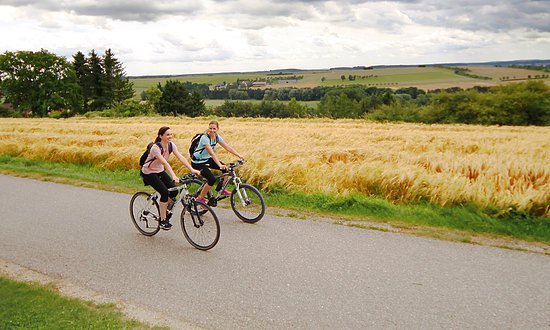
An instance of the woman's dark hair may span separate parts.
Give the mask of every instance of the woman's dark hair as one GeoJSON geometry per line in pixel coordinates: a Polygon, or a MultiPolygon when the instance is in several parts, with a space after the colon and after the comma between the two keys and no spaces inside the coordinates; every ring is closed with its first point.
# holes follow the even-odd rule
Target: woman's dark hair
{"type": "Polygon", "coordinates": [[[166,131],[170,129],[170,127],[164,126],[160,128],[158,132],[157,136],[155,140],[155,144],[156,143],[161,141],[161,139],[160,137],[165,134],[166,131]]]}

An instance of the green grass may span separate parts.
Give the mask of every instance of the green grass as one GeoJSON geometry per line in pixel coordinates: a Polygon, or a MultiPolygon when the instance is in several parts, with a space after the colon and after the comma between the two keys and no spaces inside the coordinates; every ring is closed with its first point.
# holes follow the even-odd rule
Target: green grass
{"type": "Polygon", "coordinates": [[[322,85],[330,86],[337,85],[348,85],[359,84],[363,85],[386,84],[392,84],[416,82],[417,83],[428,81],[441,81],[450,82],[465,81],[463,77],[459,76],[448,70],[440,70],[438,71],[417,72],[405,73],[399,73],[383,75],[378,75],[362,79],[358,77],[354,80],[350,81],[347,75],[345,80],[335,79],[326,80],[322,85]]]}
{"type": "Polygon", "coordinates": [[[164,85],[168,80],[172,80],[186,82],[188,81],[193,83],[202,84],[209,84],[213,86],[224,81],[228,83],[235,82],[239,79],[242,80],[254,80],[258,78],[264,78],[268,75],[264,73],[231,73],[229,74],[219,73],[209,74],[186,75],[171,77],[137,78],[131,78],[130,80],[134,85],[135,94],[138,98],[143,90],[144,91],[151,87],[156,86],[160,83],[164,85]]]}
{"type": "Polygon", "coordinates": [[[97,305],[90,302],[84,302],[77,299],[64,297],[57,293],[53,288],[32,283],[33,284],[22,283],[0,277],[0,329],[122,329],[150,329],[150,327],[134,320],[129,320],[112,304],[97,305]]]}
{"type": "Polygon", "coordinates": [[[393,204],[386,200],[358,195],[354,195],[346,197],[339,197],[316,194],[307,195],[302,193],[273,193],[269,195],[270,205],[323,213],[336,216],[343,216],[350,220],[358,220],[367,217],[376,222],[386,223],[398,227],[431,227],[442,228],[475,234],[487,234],[508,237],[512,237],[528,241],[534,241],[550,243],[550,220],[545,218],[516,213],[510,213],[494,217],[470,206],[441,207],[433,204],[424,203],[401,205],[393,204]]]}
{"type": "Polygon", "coordinates": [[[114,171],[95,167],[90,165],[79,165],[68,163],[60,163],[39,161],[13,157],[9,156],[0,156],[0,172],[8,174],[22,175],[34,178],[43,178],[50,179],[49,181],[65,182],[81,186],[91,187],[105,190],[123,192],[131,192],[143,185],[137,171],[125,170],[118,170],[114,171]]]}
{"type": "MultiPolygon", "coordinates": [[[[421,228],[421,231],[431,228],[485,235],[515,238],[523,240],[550,243],[550,219],[517,212],[498,212],[502,210],[480,210],[468,205],[464,206],[443,207],[426,203],[395,205],[383,199],[358,195],[343,197],[282,191],[282,190],[263,193],[268,205],[292,210],[294,218],[300,212],[308,212],[325,215],[343,217],[345,222],[355,223],[362,221],[384,223],[400,228],[421,228]]],[[[113,171],[87,166],[46,162],[22,159],[9,156],[0,156],[0,173],[12,174],[46,180],[66,183],[112,191],[130,193],[145,189],[137,170],[125,170],[113,171]]]]}

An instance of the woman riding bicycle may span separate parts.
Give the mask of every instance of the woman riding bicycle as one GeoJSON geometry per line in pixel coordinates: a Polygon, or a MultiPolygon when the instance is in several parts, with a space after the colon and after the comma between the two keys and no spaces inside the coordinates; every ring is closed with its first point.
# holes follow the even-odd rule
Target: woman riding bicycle
{"type": "Polygon", "coordinates": [[[141,169],[141,172],[145,183],[151,185],[161,196],[159,205],[160,211],[160,227],[165,230],[169,230],[172,226],[167,218],[167,210],[169,197],[175,197],[177,190],[169,193],[168,189],[175,186],[174,182],[178,183],[179,179],[168,162],[171,153],[174,153],[179,160],[194,174],[200,174],[200,172],[192,168],[187,159],[182,156],[173,142],[171,142],[173,135],[171,129],[165,126],[160,128],[154,143],[151,148],[144,164],[141,169]]]}
{"type": "MultiPolygon", "coordinates": [[[[217,121],[211,121],[207,132],[201,135],[199,142],[193,153],[191,163],[194,169],[200,170],[200,175],[204,177],[207,181],[196,200],[206,203],[205,197],[208,193],[216,181],[216,178],[209,169],[221,170],[223,173],[227,173],[226,165],[222,162],[219,159],[215,152],[215,149],[218,143],[225,149],[236,156],[240,159],[244,159],[236,150],[226,143],[222,137],[217,133],[219,129],[219,125],[217,121]]],[[[230,196],[232,193],[224,189],[221,193],[222,196],[230,196]]],[[[227,181],[227,176],[222,179],[227,181]]]]}

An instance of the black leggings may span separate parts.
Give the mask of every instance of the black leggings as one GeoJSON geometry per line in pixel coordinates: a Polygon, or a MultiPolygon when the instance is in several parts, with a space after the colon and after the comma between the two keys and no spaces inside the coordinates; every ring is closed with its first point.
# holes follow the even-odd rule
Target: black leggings
{"type": "Polygon", "coordinates": [[[164,203],[168,201],[169,196],[173,198],[177,196],[178,192],[174,191],[169,192],[168,189],[174,187],[175,185],[171,177],[164,170],[163,172],[157,173],[146,174],[142,173],[143,178],[144,182],[152,186],[155,190],[159,192],[161,196],[160,201],[164,203]]]}
{"type": "Polygon", "coordinates": [[[219,167],[211,157],[207,162],[198,164],[193,162],[191,164],[194,169],[199,170],[201,171],[200,175],[207,179],[207,182],[209,186],[213,186],[216,180],[216,177],[211,173],[210,168],[224,172],[222,173],[227,173],[227,170],[221,170],[219,167]]]}

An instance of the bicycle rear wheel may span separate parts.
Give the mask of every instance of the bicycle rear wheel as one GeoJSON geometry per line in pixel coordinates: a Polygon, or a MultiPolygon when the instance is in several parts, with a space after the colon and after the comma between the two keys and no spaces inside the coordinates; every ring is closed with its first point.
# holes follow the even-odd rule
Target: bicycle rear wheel
{"type": "Polygon", "coordinates": [[[131,218],[135,226],[140,233],[147,236],[154,236],[160,229],[158,220],[160,216],[159,206],[156,200],[151,199],[151,194],[144,192],[137,192],[132,197],[130,203],[130,212],[131,218]]]}
{"type": "Polygon", "coordinates": [[[200,250],[208,250],[214,247],[218,242],[220,234],[220,227],[218,219],[211,207],[199,201],[194,201],[184,207],[180,217],[181,227],[184,235],[190,244],[194,247],[200,250]]]}
{"type": "Polygon", "coordinates": [[[240,184],[239,189],[234,189],[230,198],[231,203],[231,207],[238,218],[247,223],[254,223],[260,220],[265,215],[265,202],[261,194],[258,189],[248,184],[240,184]]]}

